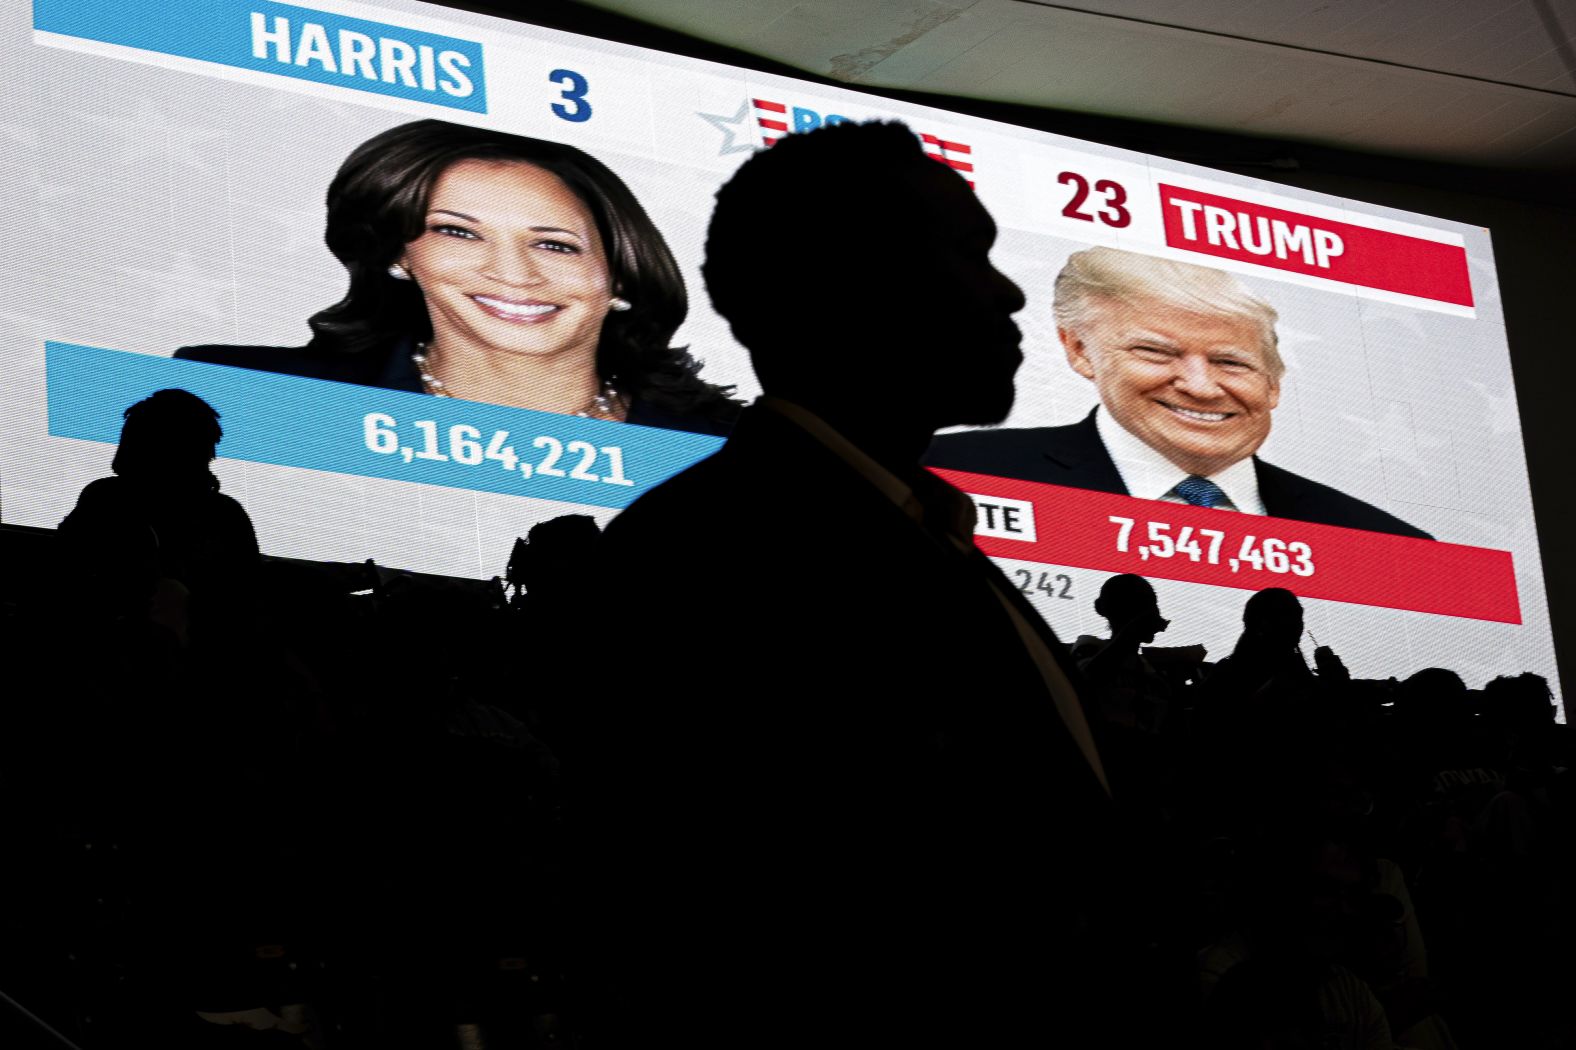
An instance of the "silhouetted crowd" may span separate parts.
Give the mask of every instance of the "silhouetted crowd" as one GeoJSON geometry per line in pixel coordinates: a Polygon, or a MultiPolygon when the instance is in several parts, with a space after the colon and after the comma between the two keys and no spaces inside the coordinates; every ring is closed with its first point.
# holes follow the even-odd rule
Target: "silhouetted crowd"
{"type": "Polygon", "coordinates": [[[789,138],[748,161],[720,195],[707,246],[707,287],[751,354],[764,389],[718,453],[645,494],[606,528],[573,514],[535,525],[491,583],[261,556],[248,516],[209,472],[222,435],[215,410],[188,392],[165,389],[128,409],[112,476],[90,483],[56,533],[6,529],[4,547],[6,906],[0,918],[0,1046],[366,1048],[927,1047],[1542,1050],[1576,1047],[1566,992],[1576,974],[1576,809],[1570,736],[1541,677],[1509,674],[1473,691],[1448,669],[1406,667],[1398,645],[1393,679],[1354,680],[1330,642],[1305,659],[1300,601],[1285,589],[1252,594],[1230,654],[1206,654],[1136,575],[1105,580],[1095,607],[1110,633],[1064,645],[973,541],[972,504],[918,464],[937,428],[1001,420],[1012,403],[1021,292],[988,262],[995,226],[959,177],[927,159],[900,125],[846,125],[789,138]],[[806,318],[751,293],[816,265],[833,277],[863,274],[869,296],[806,318]],[[880,249],[881,266],[810,237],[767,242],[750,219],[791,190],[848,243],[880,249]]]}
{"type": "MultiPolygon", "coordinates": [[[[5,763],[11,844],[1,990],[82,1047],[160,1046],[467,1047],[598,1046],[596,966],[577,958],[571,804],[577,697],[611,685],[594,651],[599,532],[589,517],[546,521],[515,547],[507,583],[446,580],[361,566],[260,559],[240,508],[208,487],[88,494],[43,553],[53,561],[47,588],[8,588],[4,632],[12,647],[5,763]],[[147,540],[147,519],[162,518],[158,546],[147,540]]],[[[1387,681],[1354,680],[1327,646],[1303,660],[1301,607],[1287,590],[1252,594],[1236,649],[1211,663],[1200,647],[1152,647],[1166,623],[1144,578],[1109,578],[1096,604],[1111,634],[1075,643],[1087,707],[1114,790],[1161,847],[1141,883],[1171,921],[1153,932],[1191,960],[1192,1001],[1179,1001],[1174,1044],[1220,1047],[1567,1047],[1576,1037],[1564,994],[1576,970],[1566,949],[1576,911],[1576,797],[1572,791],[1572,740],[1538,675],[1504,676],[1472,691],[1451,671],[1430,667],[1387,681]]],[[[706,1020],[706,990],[699,989],[669,1017],[652,1019],[655,1046],[706,1020]]],[[[18,1045],[50,1045],[14,1013],[3,1021],[18,1045]]]]}

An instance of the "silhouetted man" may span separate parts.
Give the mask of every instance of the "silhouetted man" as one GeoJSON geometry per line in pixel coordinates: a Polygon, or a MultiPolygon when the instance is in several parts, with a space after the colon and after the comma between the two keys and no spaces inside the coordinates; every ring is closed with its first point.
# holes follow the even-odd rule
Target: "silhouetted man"
{"type": "Polygon", "coordinates": [[[1145,995],[1126,969],[1138,958],[1110,923],[1112,820],[1103,769],[1059,643],[1017,591],[972,545],[973,509],[967,498],[917,465],[937,427],[1001,420],[1013,401],[1023,295],[988,259],[996,227],[958,175],[928,159],[900,124],[842,125],[787,139],[748,160],[718,195],[703,267],[711,300],[749,352],[766,395],[745,412],[724,449],[636,501],[606,531],[619,675],[589,679],[606,703],[592,817],[613,940],[598,952],[626,966],[616,981],[629,1025],[618,1045],[999,1046],[1029,1034],[1051,1043],[1089,1022],[1120,1027],[1116,997],[1145,995]]]}

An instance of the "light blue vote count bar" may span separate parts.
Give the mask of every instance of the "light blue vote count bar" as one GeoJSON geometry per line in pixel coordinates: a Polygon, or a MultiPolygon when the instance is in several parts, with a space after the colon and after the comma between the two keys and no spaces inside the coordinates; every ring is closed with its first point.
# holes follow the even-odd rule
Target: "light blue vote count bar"
{"type": "Polygon", "coordinates": [[[219,450],[224,458],[619,509],[648,489],[717,450],[722,438],[426,395],[50,341],[46,345],[48,431],[52,436],[110,443],[118,442],[125,408],[163,388],[185,389],[204,399],[221,414],[224,437],[219,450]]]}

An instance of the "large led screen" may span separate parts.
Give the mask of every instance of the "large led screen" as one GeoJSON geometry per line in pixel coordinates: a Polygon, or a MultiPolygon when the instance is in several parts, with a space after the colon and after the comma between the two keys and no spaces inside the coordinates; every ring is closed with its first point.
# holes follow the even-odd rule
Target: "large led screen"
{"type": "MultiPolygon", "coordinates": [[[[0,505],[7,523],[56,526],[86,482],[106,474],[124,407],[163,387],[191,389],[223,414],[219,478],[252,515],[266,553],[482,578],[501,573],[513,540],[547,517],[586,512],[605,522],[645,491],[719,446],[735,408],[760,392],[745,354],[707,303],[698,270],[712,194],[746,156],[786,135],[845,120],[898,119],[973,188],[1001,227],[993,259],[1027,294],[1018,403],[1001,428],[942,435],[930,463],[978,501],[979,541],[1065,638],[1102,629],[1091,602],[1105,577],[1127,571],[1151,577],[1173,628],[1160,641],[1229,652],[1248,592],[1279,585],[1303,596],[1310,633],[1365,677],[1446,664],[1477,686],[1497,674],[1531,670],[1555,680],[1555,662],[1489,231],[942,111],[413,3],[287,5],[257,0],[38,0],[5,13],[8,248],[0,352],[0,505]],[[492,159],[444,160],[483,141],[492,159]]],[[[805,275],[759,292],[786,312],[860,294],[805,275]]],[[[790,195],[757,218],[763,240],[828,236],[790,195]]],[[[771,586],[740,565],[740,586],[771,586]]]]}

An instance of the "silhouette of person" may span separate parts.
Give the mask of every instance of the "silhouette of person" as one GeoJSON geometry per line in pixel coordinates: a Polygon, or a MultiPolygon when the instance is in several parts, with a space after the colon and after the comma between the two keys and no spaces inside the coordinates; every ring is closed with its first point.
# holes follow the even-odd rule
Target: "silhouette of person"
{"type": "Polygon", "coordinates": [[[1280,800],[1288,782],[1303,778],[1311,757],[1342,738],[1339,727],[1351,719],[1343,691],[1350,679],[1344,665],[1328,646],[1320,646],[1315,654],[1316,669],[1310,669],[1298,644],[1304,632],[1304,611],[1296,595],[1284,588],[1266,588],[1251,595],[1243,607],[1243,630],[1231,654],[1217,664],[1199,687],[1193,714],[1195,775],[1203,792],[1212,796],[1216,819],[1243,822],[1279,819],[1280,800]]]}
{"type": "Polygon", "coordinates": [[[189,391],[165,388],[127,408],[110,476],[89,483],[59,528],[75,572],[100,601],[112,636],[131,643],[118,665],[100,644],[98,660],[111,666],[82,669],[92,686],[123,702],[94,709],[89,732],[101,734],[112,726],[122,775],[109,777],[119,805],[138,817],[124,827],[138,924],[157,912],[162,941],[134,966],[158,970],[191,1025],[231,1025],[301,1036],[308,1026],[261,1005],[295,1002],[273,988],[262,946],[282,943],[301,928],[305,894],[294,879],[310,836],[290,799],[302,769],[295,751],[297,722],[273,653],[254,627],[260,557],[253,525],[239,502],[223,494],[210,468],[223,434],[216,409],[189,391]],[[163,647],[179,654],[177,674],[153,675],[152,653],[163,647]],[[289,833],[256,835],[283,814],[288,816],[289,833]]]}
{"type": "Polygon", "coordinates": [[[164,389],[125,409],[120,443],[110,466],[115,475],[88,484],[59,528],[79,571],[98,583],[113,615],[150,618],[185,642],[193,618],[222,619],[234,612],[237,597],[250,587],[258,562],[258,544],[250,519],[238,502],[219,492],[219,483],[209,468],[223,433],[216,410],[186,390],[164,389]]]}
{"type": "Polygon", "coordinates": [[[1063,647],[1009,581],[973,546],[971,501],[918,464],[936,428],[1001,420],[1013,402],[1022,292],[989,261],[996,227],[960,177],[926,158],[910,130],[894,123],[844,124],[789,137],[749,159],[718,193],[702,267],[713,303],[748,351],[766,395],[746,410],[723,449],[645,495],[611,522],[604,537],[609,574],[621,586],[606,647],[621,657],[620,689],[595,690],[598,755],[587,816],[607,940],[598,953],[625,966],[604,978],[627,1023],[615,1046],[680,1038],[690,1045],[1004,1045],[1029,1033],[1068,1034],[1087,1022],[1114,1031],[1131,1018],[1110,1005],[1114,996],[1145,996],[1129,972],[1138,956],[1108,916],[1141,914],[1130,899],[1114,904],[1115,825],[1102,767],[1063,647]],[[762,238],[760,224],[790,197],[819,232],[762,238]],[[814,282],[786,311],[774,289],[803,288],[814,282]]]}
{"type": "Polygon", "coordinates": [[[1515,761],[1528,767],[1569,769],[1575,766],[1569,727],[1556,722],[1558,710],[1546,679],[1529,671],[1519,675],[1498,677],[1484,686],[1485,717],[1508,735],[1507,748],[1515,761]]]}
{"type": "Polygon", "coordinates": [[[595,519],[587,515],[574,514],[557,517],[533,524],[525,541],[517,541],[509,566],[510,581],[523,589],[526,606],[579,601],[589,589],[587,576],[600,545],[601,533],[595,519]]]}
{"type": "Polygon", "coordinates": [[[1171,623],[1161,616],[1153,586],[1144,577],[1123,573],[1105,581],[1093,606],[1096,612],[1107,619],[1111,630],[1111,639],[1080,638],[1072,653],[1098,698],[1098,710],[1103,721],[1131,730],[1156,733],[1164,719],[1171,695],[1167,682],[1140,652],[1140,647],[1153,642],[1171,623]]]}
{"type": "Polygon", "coordinates": [[[1159,738],[1176,723],[1171,713],[1176,695],[1162,668],[1155,666],[1141,650],[1171,625],[1161,614],[1153,586],[1143,576],[1124,574],[1106,579],[1094,603],[1094,610],[1109,621],[1111,636],[1105,639],[1086,635],[1078,638],[1071,652],[1086,681],[1086,705],[1096,719],[1101,753],[1112,779],[1123,783],[1129,811],[1164,811],[1171,795],[1172,763],[1159,738]]]}
{"type": "Polygon", "coordinates": [[[533,525],[526,539],[517,540],[508,566],[509,582],[519,589],[511,605],[516,615],[510,622],[518,641],[531,655],[526,668],[510,669],[524,676],[530,686],[526,709],[527,720],[566,761],[572,758],[568,750],[582,740],[575,726],[583,696],[587,670],[582,661],[558,657],[575,652],[586,643],[588,626],[598,621],[604,596],[599,575],[601,531],[593,517],[577,514],[559,516],[533,525]]]}
{"type": "MultiPolygon", "coordinates": [[[[1309,669],[1298,645],[1304,631],[1304,609],[1294,593],[1282,588],[1267,588],[1254,593],[1244,606],[1243,631],[1231,655],[1219,663],[1208,684],[1209,691],[1216,693],[1229,692],[1239,699],[1246,699],[1258,691],[1293,688],[1315,682],[1315,671],[1309,669]]],[[[1318,680],[1330,683],[1349,682],[1349,673],[1330,647],[1318,646],[1314,655],[1318,680]]]]}
{"type": "Polygon", "coordinates": [[[1243,618],[1244,629],[1232,656],[1263,653],[1280,655],[1296,647],[1304,630],[1304,616],[1301,604],[1294,593],[1282,588],[1267,588],[1252,594],[1244,605],[1243,618]]]}

